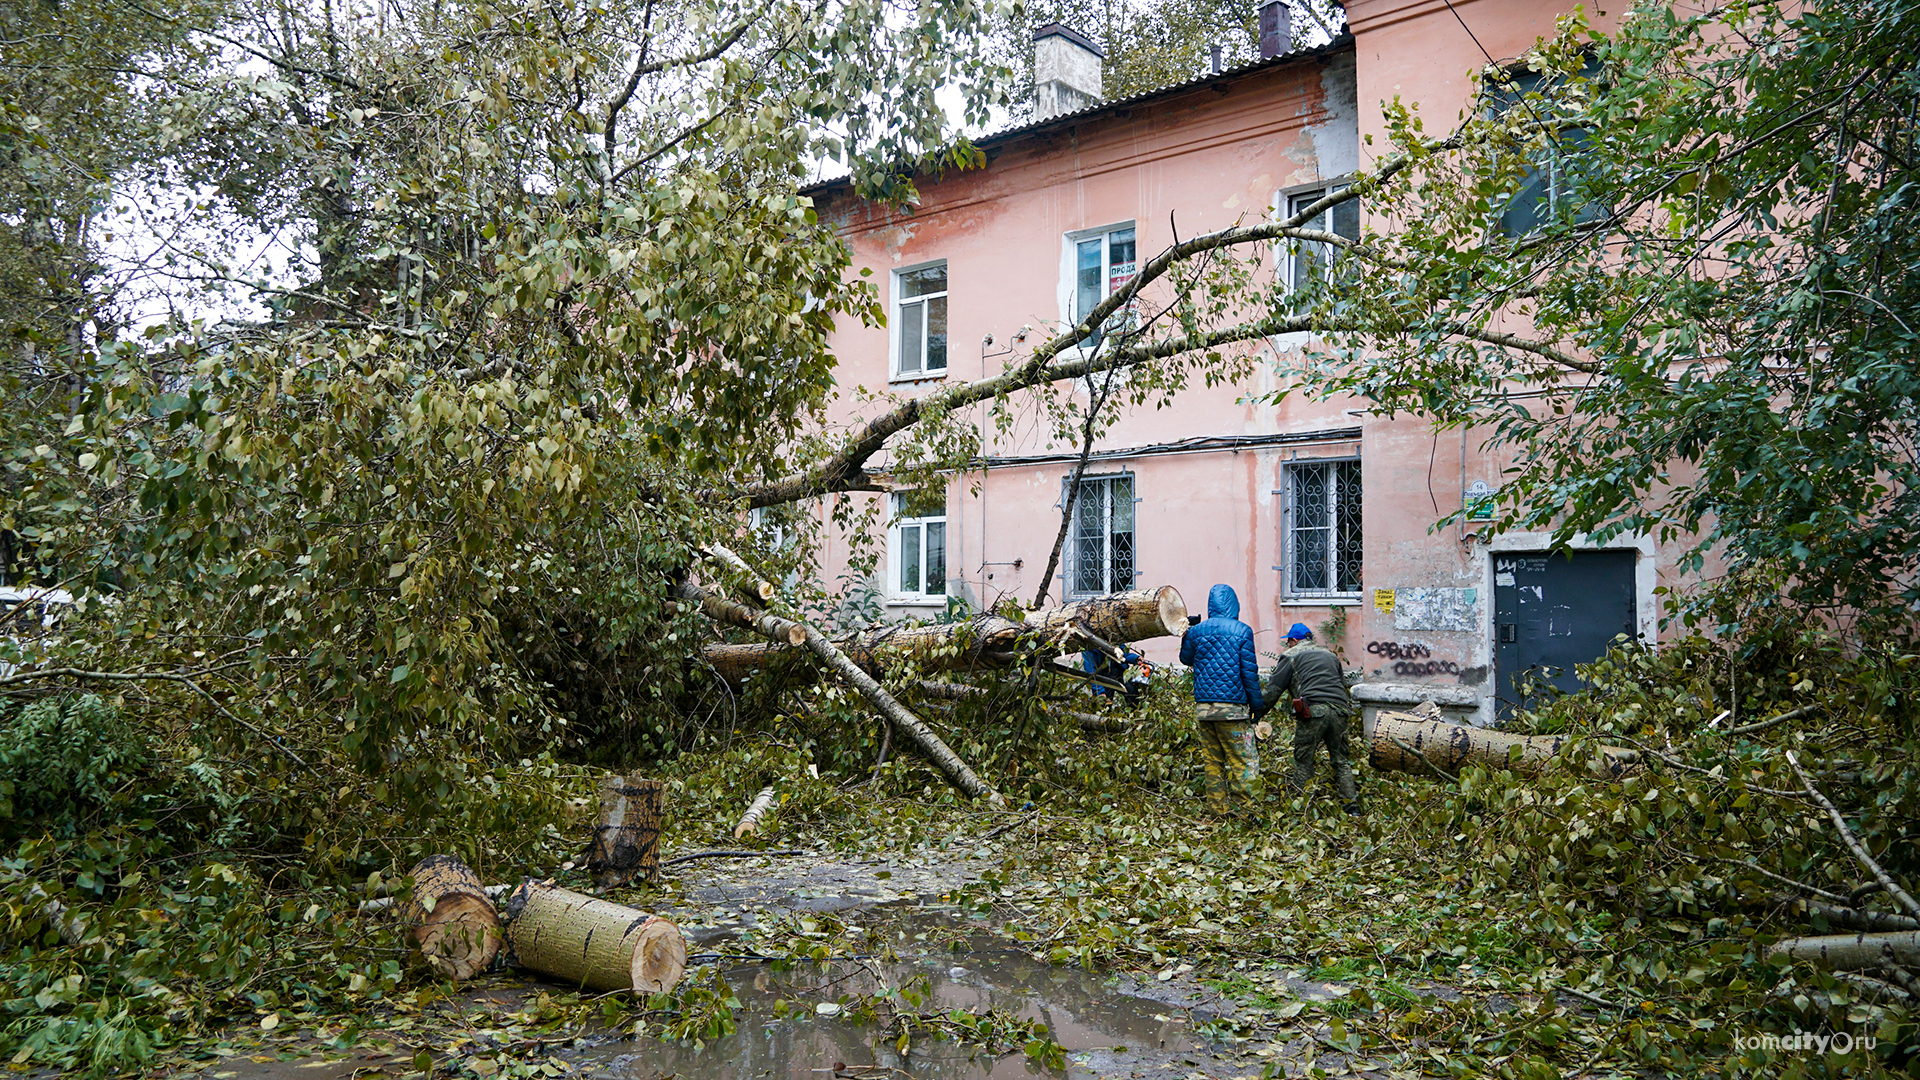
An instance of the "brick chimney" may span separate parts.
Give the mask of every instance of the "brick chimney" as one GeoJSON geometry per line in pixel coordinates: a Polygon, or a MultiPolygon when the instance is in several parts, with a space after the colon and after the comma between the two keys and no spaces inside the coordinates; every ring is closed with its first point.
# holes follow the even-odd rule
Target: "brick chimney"
{"type": "Polygon", "coordinates": [[[1282,0],[1271,0],[1259,9],[1260,55],[1263,60],[1284,54],[1291,49],[1291,11],[1289,5],[1282,0]]]}
{"type": "Polygon", "coordinates": [[[1034,31],[1035,122],[1082,110],[1102,101],[1102,50],[1088,38],[1062,24],[1050,23],[1034,31]]]}

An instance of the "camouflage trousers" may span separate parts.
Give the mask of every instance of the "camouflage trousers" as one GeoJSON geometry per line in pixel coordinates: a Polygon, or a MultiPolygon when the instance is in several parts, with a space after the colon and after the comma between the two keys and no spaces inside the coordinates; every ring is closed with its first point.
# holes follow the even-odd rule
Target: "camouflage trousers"
{"type": "Polygon", "coordinates": [[[1317,752],[1322,745],[1326,747],[1332,768],[1335,787],[1343,803],[1350,807],[1356,803],[1357,797],[1349,749],[1349,712],[1329,704],[1315,704],[1310,707],[1312,719],[1296,719],[1293,747],[1293,770],[1288,782],[1295,792],[1306,790],[1315,772],[1317,752]]]}
{"type": "Polygon", "coordinates": [[[1232,812],[1232,796],[1236,789],[1243,798],[1252,798],[1259,775],[1258,751],[1247,706],[1226,703],[1198,702],[1196,709],[1206,780],[1207,803],[1211,812],[1222,815],[1232,812]]]}

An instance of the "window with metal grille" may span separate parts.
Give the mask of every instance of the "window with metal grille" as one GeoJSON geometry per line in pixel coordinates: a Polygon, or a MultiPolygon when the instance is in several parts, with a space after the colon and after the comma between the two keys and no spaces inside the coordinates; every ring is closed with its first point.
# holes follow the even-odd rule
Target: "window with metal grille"
{"type": "Polygon", "coordinates": [[[944,504],[941,493],[901,492],[893,496],[895,515],[890,534],[890,553],[894,572],[891,576],[891,596],[897,600],[910,601],[945,597],[947,580],[944,504]]]}
{"type": "Polygon", "coordinates": [[[1135,581],[1134,478],[1130,473],[1109,476],[1083,477],[1074,510],[1066,572],[1068,596],[1096,596],[1131,590],[1135,581]]]}
{"type": "Polygon", "coordinates": [[[1294,463],[1285,465],[1283,595],[1297,598],[1358,596],[1361,590],[1362,538],[1362,510],[1361,463],[1357,459],[1294,463]]]}

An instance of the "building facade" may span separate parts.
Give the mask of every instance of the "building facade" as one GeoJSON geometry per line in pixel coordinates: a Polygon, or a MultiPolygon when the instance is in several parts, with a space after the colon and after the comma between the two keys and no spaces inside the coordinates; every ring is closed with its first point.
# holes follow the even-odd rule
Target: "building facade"
{"type": "MultiPolygon", "coordinates": [[[[1543,534],[1497,535],[1469,520],[1440,529],[1435,522],[1496,489],[1507,462],[1484,453],[1474,433],[1438,433],[1421,417],[1375,415],[1363,400],[1279,396],[1282,364],[1259,362],[1249,384],[1189,388],[1168,408],[1125,406],[1094,448],[1047,601],[1171,584],[1197,605],[1216,581],[1233,585],[1262,651],[1277,651],[1290,625],[1304,622],[1366,677],[1355,696],[1375,704],[1437,699],[1453,713],[1488,723],[1517,698],[1516,677],[1528,672],[1567,683],[1572,664],[1595,658],[1617,634],[1656,636],[1656,587],[1672,577],[1675,552],[1646,539],[1553,555],[1543,534]]],[[[836,336],[843,388],[835,419],[856,416],[855,390],[910,396],[994,374],[1128,280],[1140,263],[1175,240],[1301,208],[1371,164],[1370,148],[1386,146],[1383,101],[1415,101],[1434,129],[1470,105],[1475,69],[1518,60],[1554,26],[1554,9],[1509,0],[1355,0],[1347,33],[1320,47],[1290,50],[1285,4],[1264,9],[1262,60],[1124,101],[1099,102],[1097,49],[1064,27],[1037,34],[1036,79],[1052,85],[1035,122],[980,140],[988,165],[920,183],[921,203],[908,214],[858,200],[844,184],[823,184],[811,193],[881,288],[889,315],[885,328],[844,324],[836,336]]],[[[943,490],[886,495],[887,547],[875,581],[893,617],[935,617],[958,599],[977,611],[1010,596],[1031,604],[1055,540],[1078,448],[1053,438],[1038,416],[1020,416],[1004,434],[979,408],[985,451],[977,469],[951,477],[943,490]]],[[[1284,282],[1320,269],[1318,251],[1278,250],[1272,270],[1284,282]]],[[[1319,224],[1355,236],[1367,208],[1347,203],[1319,224]]],[[[832,536],[820,552],[827,581],[845,571],[847,540],[832,536]]],[[[1277,361],[1306,342],[1282,336],[1259,345],[1277,361]]],[[[1149,659],[1171,662],[1177,640],[1143,643],[1149,659]]]]}

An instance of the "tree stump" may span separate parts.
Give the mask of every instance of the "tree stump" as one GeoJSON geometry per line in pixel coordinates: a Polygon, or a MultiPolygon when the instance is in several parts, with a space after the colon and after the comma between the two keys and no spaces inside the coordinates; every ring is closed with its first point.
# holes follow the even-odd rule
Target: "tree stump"
{"type": "Polygon", "coordinates": [[[687,953],[685,937],[673,922],[629,907],[530,880],[515,888],[502,908],[511,963],[559,981],[599,991],[631,989],[641,993],[659,993],[673,989],[684,975],[687,953]]]}
{"type": "Polygon", "coordinates": [[[659,841],[663,823],[664,781],[615,774],[602,781],[599,794],[599,814],[589,851],[588,865],[597,886],[603,889],[624,885],[639,875],[650,881],[659,879],[659,841]]]}
{"type": "Polygon", "coordinates": [[[399,913],[408,940],[428,966],[442,976],[460,982],[488,968],[502,948],[501,922],[477,875],[454,855],[430,855],[410,871],[414,881],[413,892],[399,913]]]}

